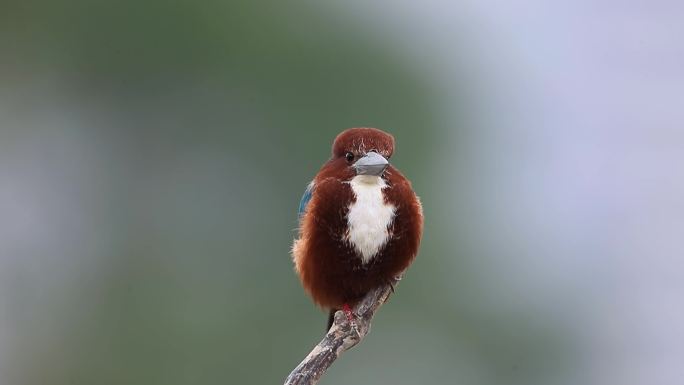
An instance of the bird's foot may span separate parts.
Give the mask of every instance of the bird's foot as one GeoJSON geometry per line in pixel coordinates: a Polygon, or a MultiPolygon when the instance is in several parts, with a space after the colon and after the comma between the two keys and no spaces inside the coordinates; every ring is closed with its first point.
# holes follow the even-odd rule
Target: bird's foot
{"type": "Polygon", "coordinates": [[[356,316],[353,311],[351,307],[346,303],[345,302],[342,309],[345,315],[353,330],[357,330],[356,316]]]}
{"type": "Polygon", "coordinates": [[[386,284],[390,286],[391,293],[394,294],[395,292],[395,284],[402,279],[402,276],[401,275],[391,278],[387,278],[386,280],[386,284]]]}
{"type": "Polygon", "coordinates": [[[355,320],[355,316],[351,307],[346,303],[344,304],[343,305],[343,309],[342,309],[347,318],[347,320],[351,323],[355,320]]]}

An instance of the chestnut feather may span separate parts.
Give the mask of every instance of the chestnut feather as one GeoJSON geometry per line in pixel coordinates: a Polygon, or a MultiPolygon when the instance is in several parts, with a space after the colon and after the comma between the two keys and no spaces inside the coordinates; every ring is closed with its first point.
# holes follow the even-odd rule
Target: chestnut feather
{"type": "Polygon", "coordinates": [[[394,137],[380,130],[372,128],[353,128],[339,134],[333,144],[332,158],[325,163],[314,179],[312,195],[300,220],[299,237],[295,240],[292,251],[295,267],[304,288],[317,304],[327,309],[340,309],[345,304],[354,305],[371,290],[386,283],[406,270],[417,255],[423,228],[423,217],[421,204],[410,183],[397,169],[390,165],[380,177],[387,186],[381,189],[385,203],[394,205],[394,215],[387,228],[386,241],[372,258],[364,260],[348,239],[349,226],[348,217],[349,209],[357,199],[349,183],[357,174],[345,155],[351,152],[355,160],[373,150],[385,158],[390,158],[394,151],[394,137]]]}

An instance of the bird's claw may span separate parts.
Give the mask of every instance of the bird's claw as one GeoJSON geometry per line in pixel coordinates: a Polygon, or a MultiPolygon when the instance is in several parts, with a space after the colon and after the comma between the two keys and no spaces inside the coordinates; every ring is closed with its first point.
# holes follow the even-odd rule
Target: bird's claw
{"type": "Polygon", "coordinates": [[[344,304],[342,309],[347,318],[348,322],[352,323],[354,321],[355,317],[355,315],[352,309],[348,304],[344,304]]]}
{"type": "Polygon", "coordinates": [[[391,286],[390,287],[391,293],[394,294],[395,292],[395,284],[399,281],[400,281],[402,277],[400,276],[396,276],[390,279],[387,279],[387,285],[391,286]]]}
{"type": "Polygon", "coordinates": [[[344,304],[342,309],[350,325],[352,330],[356,331],[358,334],[358,326],[356,320],[357,316],[353,311],[353,310],[348,304],[344,304]]]}
{"type": "Polygon", "coordinates": [[[359,331],[357,323],[355,320],[351,320],[353,321],[350,321],[351,330],[353,330],[356,334],[360,334],[359,331]]]}

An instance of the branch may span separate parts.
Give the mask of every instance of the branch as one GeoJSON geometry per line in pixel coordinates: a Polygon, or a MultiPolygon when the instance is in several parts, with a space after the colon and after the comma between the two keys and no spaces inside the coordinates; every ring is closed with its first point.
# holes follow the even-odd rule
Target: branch
{"type": "Polygon", "coordinates": [[[285,385],[314,385],[341,354],[361,342],[370,331],[371,321],[375,313],[388,299],[390,295],[394,290],[393,285],[401,278],[397,279],[368,293],[360,303],[353,309],[356,316],[354,321],[350,323],[343,311],[337,311],[334,317],[334,323],[323,339],[314,348],[309,354],[290,374],[285,381],[285,385]]]}

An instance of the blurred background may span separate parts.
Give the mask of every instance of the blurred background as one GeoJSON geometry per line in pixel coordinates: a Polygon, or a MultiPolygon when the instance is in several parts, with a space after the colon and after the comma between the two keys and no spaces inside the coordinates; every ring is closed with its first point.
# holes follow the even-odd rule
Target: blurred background
{"type": "Polygon", "coordinates": [[[322,384],[684,384],[684,129],[684,5],[675,1],[378,1],[175,1],[23,0],[0,4],[0,385],[113,384],[279,384],[323,335],[326,316],[303,294],[288,254],[297,224],[297,204],[306,185],[328,157],[333,136],[347,127],[374,126],[394,133],[399,147],[393,162],[410,177],[425,206],[426,224],[421,253],[390,301],[377,316],[368,339],[340,359],[323,379],[322,384]]]}

